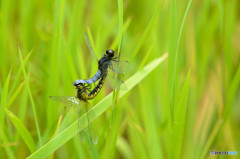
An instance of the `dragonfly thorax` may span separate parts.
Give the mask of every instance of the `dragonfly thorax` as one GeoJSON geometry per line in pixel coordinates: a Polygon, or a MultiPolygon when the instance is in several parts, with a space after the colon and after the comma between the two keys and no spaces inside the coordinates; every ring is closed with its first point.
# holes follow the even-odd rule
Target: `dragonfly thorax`
{"type": "Polygon", "coordinates": [[[114,50],[110,49],[109,49],[105,51],[107,52],[106,53],[98,62],[98,69],[102,71],[103,72],[107,71],[108,68],[110,63],[111,63],[112,58],[113,60],[114,54],[114,50]]]}

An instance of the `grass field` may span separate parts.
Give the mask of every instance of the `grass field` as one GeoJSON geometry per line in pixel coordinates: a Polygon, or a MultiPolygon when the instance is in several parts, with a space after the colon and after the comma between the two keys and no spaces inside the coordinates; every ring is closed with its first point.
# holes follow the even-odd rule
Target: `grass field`
{"type": "Polygon", "coordinates": [[[186,159],[219,158],[239,158],[239,154],[230,156],[224,155],[211,156],[209,151],[235,151],[240,153],[240,55],[240,0],[193,0],[183,1],[171,0],[127,1],[117,0],[113,1],[61,0],[50,1],[44,0],[27,1],[1,0],[0,6],[0,158],[92,158],[159,159],[164,158],[175,159],[182,158],[186,159]],[[76,96],[76,90],[72,83],[77,79],[86,79],[92,76],[97,70],[97,63],[93,63],[84,39],[84,32],[87,33],[99,59],[103,51],[110,48],[118,52],[121,48],[121,56],[129,61],[129,70],[124,77],[124,86],[119,89],[108,85],[111,80],[105,83],[99,95],[90,102],[92,107],[88,113],[90,122],[98,127],[98,143],[94,146],[87,136],[82,143],[77,132],[88,126],[86,114],[68,121],[72,114],[64,109],[64,105],[50,100],[48,96],[76,96]]]}

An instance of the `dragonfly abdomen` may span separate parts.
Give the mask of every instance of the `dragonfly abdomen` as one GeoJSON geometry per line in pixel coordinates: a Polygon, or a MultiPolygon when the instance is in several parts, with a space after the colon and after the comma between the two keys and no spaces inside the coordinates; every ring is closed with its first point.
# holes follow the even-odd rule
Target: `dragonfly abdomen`
{"type": "Polygon", "coordinates": [[[99,81],[95,88],[89,93],[87,93],[86,89],[79,89],[78,92],[78,97],[80,100],[84,100],[85,101],[90,100],[96,97],[102,88],[105,80],[108,73],[106,70],[103,74],[102,72],[102,76],[101,76],[99,81]]]}
{"type": "Polygon", "coordinates": [[[98,70],[92,78],[85,80],[80,79],[76,80],[73,84],[75,85],[73,86],[76,86],[80,84],[89,84],[94,83],[100,79],[102,75],[102,74],[101,70],[98,70]]]}

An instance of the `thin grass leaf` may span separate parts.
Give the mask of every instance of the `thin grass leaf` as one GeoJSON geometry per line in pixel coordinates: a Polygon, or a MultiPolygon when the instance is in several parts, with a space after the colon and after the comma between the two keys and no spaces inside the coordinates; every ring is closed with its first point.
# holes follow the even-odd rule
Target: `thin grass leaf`
{"type": "MultiPolygon", "coordinates": [[[[118,112],[119,104],[117,98],[119,94],[119,86],[117,86],[117,74],[115,74],[114,87],[112,101],[112,114],[111,127],[111,131],[108,131],[108,136],[106,142],[104,156],[105,158],[110,157],[108,158],[113,158],[116,150],[115,148],[117,136],[118,134],[119,125],[119,121],[120,113],[118,112]]],[[[118,55],[117,55],[119,60],[121,56],[122,43],[123,37],[123,2],[122,0],[118,0],[118,55]]],[[[117,73],[119,70],[119,62],[117,65],[117,73]]]]}
{"type": "MultiPolygon", "coordinates": [[[[17,73],[17,74],[14,79],[11,89],[9,93],[9,96],[12,96],[13,92],[14,94],[15,92],[16,87],[20,84],[19,83],[21,76],[22,71],[21,67],[19,67],[17,73]]],[[[24,66],[25,66],[33,52],[34,49],[32,49],[29,53],[30,54],[26,54],[28,55],[24,58],[24,66]]]]}
{"type": "MultiPolygon", "coordinates": [[[[0,137],[3,141],[3,144],[7,144],[8,142],[7,136],[6,135],[4,131],[5,125],[4,120],[5,116],[4,109],[3,109],[7,104],[7,98],[8,92],[9,82],[12,70],[13,69],[11,69],[4,84],[1,96],[0,114],[0,137]]],[[[6,150],[5,148],[7,154],[10,159],[11,157],[12,151],[10,147],[8,146],[6,146],[6,150]]]]}
{"type": "Polygon", "coordinates": [[[22,90],[23,87],[25,83],[23,81],[19,86],[15,92],[14,90],[14,92],[10,99],[9,98],[9,102],[7,104],[6,108],[10,108],[9,107],[13,102],[22,90]]]}
{"type": "MultiPolygon", "coordinates": [[[[123,2],[122,0],[118,0],[118,54],[117,56],[119,61],[121,57],[122,42],[123,38],[123,2]]],[[[116,100],[119,93],[119,86],[117,86],[117,78],[118,74],[115,74],[114,87],[115,89],[113,91],[112,114],[112,122],[115,122],[113,121],[116,116],[115,117],[115,113],[117,113],[117,109],[115,109],[116,106],[117,108],[119,104],[116,100]]],[[[108,140],[113,142],[116,143],[116,138],[117,134],[114,135],[115,140],[108,139],[108,140]]],[[[115,123],[111,124],[115,126],[113,126],[114,128],[112,129],[117,129],[117,124],[113,124],[115,123]]],[[[119,69],[119,63],[117,63],[117,68],[116,70],[118,73],[119,69]]],[[[111,144],[107,144],[108,148],[113,148],[112,146],[110,147],[111,144]]],[[[115,151],[109,151],[112,153],[115,151]]]]}
{"type": "MultiPolygon", "coordinates": [[[[175,92],[174,85],[175,87],[175,82],[174,78],[176,78],[174,68],[175,64],[174,64],[176,56],[177,37],[177,18],[176,0],[171,0],[170,13],[170,28],[169,49],[168,68],[168,100],[169,108],[170,108],[168,113],[169,119],[169,130],[168,128],[169,133],[168,134],[172,134],[172,126],[173,120],[174,106],[175,96],[175,92]]],[[[171,135],[169,136],[169,140],[171,140],[171,135]]],[[[171,154],[170,151],[168,152],[169,156],[171,154]]]]}
{"type": "MultiPolygon", "coordinates": [[[[54,138],[40,148],[28,157],[28,159],[37,158],[44,158],[48,156],[55,151],[72,138],[78,134],[77,130],[81,131],[84,128],[88,125],[87,120],[86,114],[84,114],[84,115],[74,122],[68,127],[60,133],[54,138]],[[86,121],[81,123],[83,124],[78,126],[78,120],[79,120],[86,121]]],[[[120,98],[124,96],[127,93],[150,73],[160,64],[167,58],[167,54],[164,54],[163,56],[153,61],[142,69],[142,70],[136,73],[126,81],[127,89],[120,92],[120,98]]],[[[93,118],[88,119],[92,122],[93,121],[103,113],[111,106],[113,93],[111,93],[107,96],[92,108],[88,113],[90,114],[94,112],[95,115],[96,113],[96,116],[88,115],[93,118]]]]}
{"type": "MultiPolygon", "coordinates": [[[[12,151],[13,153],[12,149],[8,146],[9,141],[8,143],[8,139],[5,133],[2,128],[0,128],[0,132],[1,140],[4,142],[1,143],[3,147],[4,145],[6,153],[9,158],[12,158],[12,151]]],[[[2,147],[0,150],[1,153],[2,149],[2,147]]]]}
{"type": "MultiPolygon", "coordinates": [[[[207,157],[206,154],[210,152],[209,151],[211,147],[211,146],[216,138],[216,137],[219,133],[219,131],[222,127],[224,125],[223,122],[225,122],[221,119],[218,119],[214,126],[213,130],[211,131],[211,135],[210,133],[208,140],[207,138],[207,142],[204,146],[204,148],[200,155],[201,155],[200,158],[201,159],[203,159],[207,157]]],[[[199,157],[198,155],[197,157],[199,157]]]]}
{"type": "Polygon", "coordinates": [[[189,70],[188,73],[187,77],[184,83],[182,91],[180,97],[178,105],[176,106],[176,110],[174,113],[173,132],[173,138],[171,146],[172,146],[172,152],[174,152],[174,158],[180,158],[181,156],[181,152],[183,148],[183,139],[185,124],[186,115],[188,100],[189,92],[190,80],[191,70],[189,70]]]}
{"type": "Polygon", "coordinates": [[[226,107],[224,113],[224,123],[226,122],[229,115],[230,114],[233,107],[232,106],[233,100],[236,95],[238,88],[239,90],[240,82],[240,63],[237,70],[237,71],[231,83],[230,82],[230,86],[227,91],[226,105],[225,103],[226,107]]]}
{"type": "Polygon", "coordinates": [[[236,94],[237,89],[239,88],[240,82],[240,65],[239,65],[235,76],[227,93],[226,106],[224,113],[223,119],[221,118],[219,118],[210,134],[206,144],[204,147],[203,151],[200,158],[204,158],[209,150],[210,150],[211,146],[216,138],[216,137],[221,131],[219,130],[223,130],[224,125],[225,125],[228,118],[231,112],[232,108],[232,103],[234,98],[236,94]]]}
{"type": "Polygon", "coordinates": [[[38,122],[37,113],[36,115],[36,110],[35,106],[36,107],[34,102],[31,90],[29,83],[29,82],[25,68],[23,59],[22,54],[20,48],[19,49],[19,58],[21,63],[21,67],[24,77],[26,84],[26,85],[28,92],[31,103],[32,108],[35,122],[37,130],[38,137],[40,145],[41,145],[42,141],[41,143],[41,137],[40,130],[38,122]]]}
{"type": "Polygon", "coordinates": [[[152,45],[147,52],[139,67],[138,70],[141,70],[146,63],[147,60],[152,50],[153,46],[154,45],[152,45]]]}
{"type": "MultiPolygon", "coordinates": [[[[59,130],[61,122],[62,122],[62,115],[60,115],[56,128],[54,133],[52,137],[50,138],[52,139],[56,136],[59,130]]],[[[54,153],[52,153],[49,157],[49,159],[53,159],[54,153]]]]}
{"type": "MultiPolygon", "coordinates": [[[[49,56],[50,58],[47,64],[48,65],[50,66],[49,70],[49,74],[47,84],[47,88],[46,92],[50,93],[48,95],[44,94],[47,96],[54,94],[54,95],[58,95],[59,89],[60,81],[55,79],[61,78],[60,77],[60,71],[59,66],[63,65],[62,64],[61,59],[63,55],[62,50],[62,46],[63,40],[62,35],[64,17],[63,13],[64,13],[65,4],[65,0],[56,0],[54,4],[54,11],[53,34],[52,38],[50,55],[49,56]]],[[[47,108],[47,124],[49,130],[52,125],[53,125],[53,121],[57,120],[57,114],[51,113],[58,109],[52,102],[48,100],[46,108],[47,108]]]]}
{"type": "Polygon", "coordinates": [[[60,125],[62,122],[62,115],[60,115],[56,128],[54,133],[52,137],[50,138],[52,139],[57,135],[58,131],[59,131],[60,125]]]}
{"type": "MultiPolygon", "coordinates": [[[[111,44],[109,48],[113,48],[112,49],[116,48],[119,43],[119,38],[122,38],[118,36],[117,36],[111,44]]],[[[124,24],[123,28],[123,32],[125,32],[129,26],[132,20],[131,16],[130,18],[128,18],[124,24]]]]}
{"type": "MultiPolygon", "coordinates": [[[[1,9],[0,19],[1,23],[0,24],[0,56],[0,68],[6,68],[7,64],[7,56],[6,52],[7,48],[7,39],[8,35],[6,31],[8,27],[8,22],[9,16],[11,9],[9,9],[10,3],[7,1],[1,1],[0,11],[1,9]]],[[[1,78],[6,79],[7,69],[1,69],[1,78]]]]}
{"type": "MultiPolygon", "coordinates": [[[[236,22],[235,18],[236,20],[237,15],[234,9],[233,9],[235,5],[236,5],[234,1],[226,1],[225,4],[225,9],[224,7],[225,12],[224,31],[224,36],[223,34],[224,40],[224,66],[226,70],[224,73],[228,75],[228,77],[232,78],[233,76],[233,64],[232,66],[233,57],[234,53],[232,45],[232,34],[234,34],[233,29],[234,31],[234,25],[236,22]]],[[[230,82],[227,78],[225,83],[228,88],[230,83],[230,82]]]]}
{"type": "Polygon", "coordinates": [[[28,130],[27,130],[21,120],[10,111],[6,108],[5,109],[6,114],[7,112],[8,117],[9,117],[16,128],[18,132],[24,141],[30,151],[30,152],[34,152],[36,148],[35,145],[34,141],[28,130]]]}
{"type": "Polygon", "coordinates": [[[152,26],[155,21],[156,21],[157,17],[159,14],[161,10],[162,4],[163,6],[164,1],[160,3],[160,4],[155,11],[152,17],[143,33],[143,34],[138,43],[134,51],[133,52],[129,61],[130,61],[130,63],[134,60],[137,54],[145,39],[148,33],[149,33],[152,26]]]}
{"type": "MultiPolygon", "coordinates": [[[[171,3],[171,9],[170,34],[169,51],[170,57],[169,55],[169,60],[168,67],[169,65],[168,78],[169,83],[168,85],[169,91],[170,89],[168,96],[169,94],[169,100],[168,100],[170,107],[169,115],[170,119],[169,126],[169,135],[170,133],[171,135],[173,130],[172,128],[174,123],[175,106],[177,91],[176,92],[177,85],[176,80],[178,76],[177,71],[178,67],[178,54],[179,46],[183,29],[185,23],[186,17],[190,8],[192,1],[193,0],[189,0],[188,5],[185,11],[185,12],[181,25],[180,31],[178,37],[177,42],[176,44],[177,30],[177,15],[176,0],[172,0],[171,3]]],[[[173,156],[175,154],[174,152],[175,150],[174,149],[170,149],[169,154],[169,156],[173,156]]],[[[170,143],[174,144],[172,137],[170,135],[169,138],[169,140],[173,141],[170,143]]],[[[171,145],[171,147],[173,146],[175,145],[171,145]]]]}
{"type": "Polygon", "coordinates": [[[171,90],[170,100],[171,98],[170,103],[172,110],[172,115],[174,112],[174,108],[176,92],[175,89],[176,85],[177,71],[178,65],[177,67],[178,61],[178,54],[179,46],[182,34],[182,33],[186,18],[192,2],[192,0],[189,0],[184,16],[182,21],[180,31],[178,37],[177,43],[175,43],[176,39],[176,34],[177,36],[176,30],[177,28],[175,24],[177,23],[176,18],[176,0],[172,0],[171,6],[172,12],[171,22],[172,22],[171,26],[173,31],[171,31],[172,33],[169,47],[169,52],[173,53],[169,55],[172,55],[169,61],[170,71],[170,75],[172,71],[172,74],[169,79],[170,79],[171,83],[170,92],[171,90]],[[173,65],[173,69],[172,67],[173,65]]]}
{"type": "Polygon", "coordinates": [[[3,127],[4,123],[3,124],[4,120],[4,113],[3,109],[7,104],[7,98],[8,94],[9,82],[12,70],[12,68],[9,73],[5,82],[1,96],[1,100],[0,113],[0,122],[3,127]]]}

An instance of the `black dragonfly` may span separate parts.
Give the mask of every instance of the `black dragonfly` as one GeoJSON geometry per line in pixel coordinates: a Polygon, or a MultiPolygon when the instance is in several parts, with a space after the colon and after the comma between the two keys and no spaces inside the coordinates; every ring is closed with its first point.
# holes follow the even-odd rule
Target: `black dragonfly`
{"type": "MultiPolygon", "coordinates": [[[[116,73],[123,73],[118,71],[114,67],[115,65],[116,67],[119,62],[122,63],[119,65],[127,65],[128,63],[128,61],[119,61],[118,58],[120,57],[114,57],[115,51],[111,49],[106,50],[106,52],[99,61],[92,47],[88,37],[86,33],[85,34],[85,40],[89,49],[92,59],[96,59],[98,63],[98,70],[95,74],[94,76],[89,79],[79,79],[74,82],[74,86],[83,85],[89,85],[93,83],[94,83],[100,79],[103,79],[102,82],[103,85],[104,81],[108,75],[108,71],[109,69],[116,73]]],[[[121,79],[117,79],[118,83],[122,84],[124,83],[121,79]]]]}

